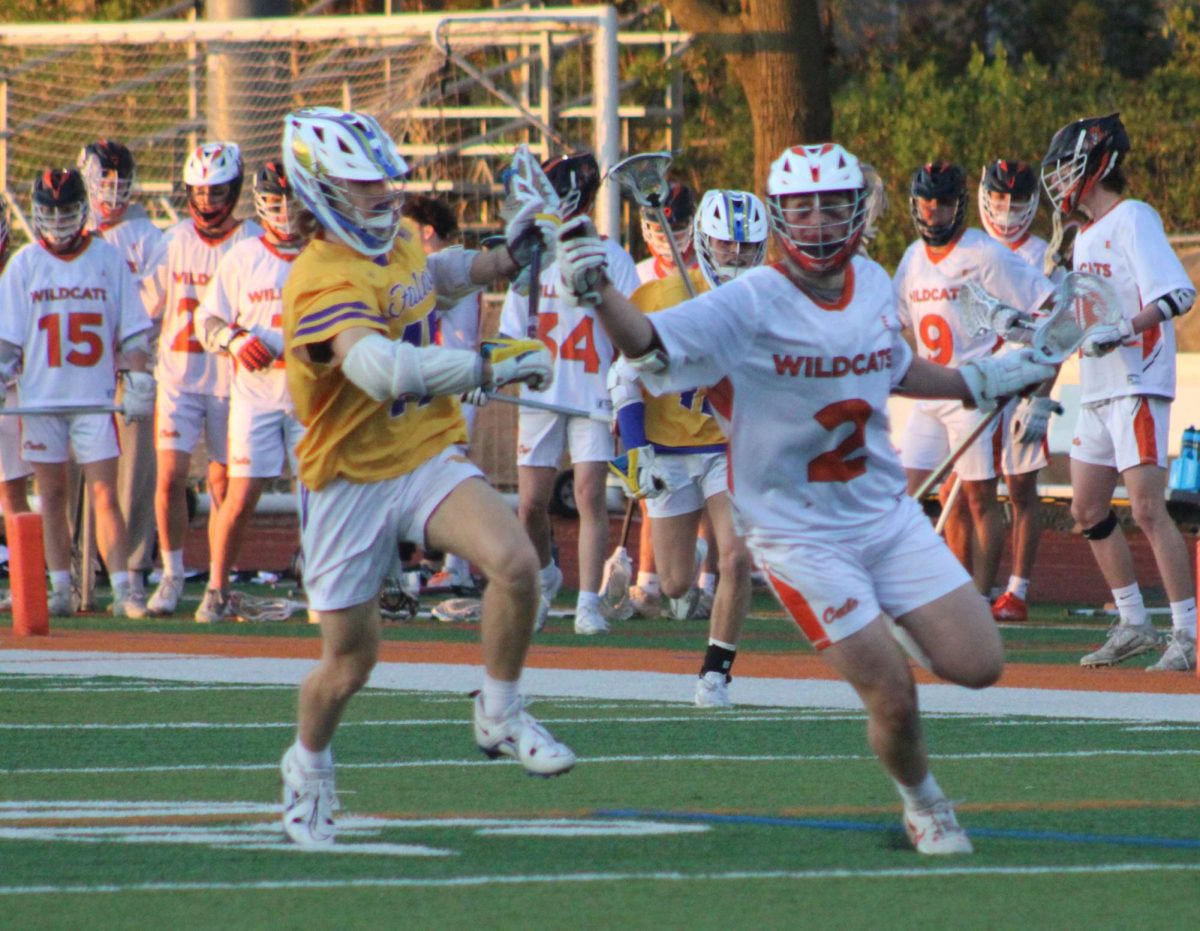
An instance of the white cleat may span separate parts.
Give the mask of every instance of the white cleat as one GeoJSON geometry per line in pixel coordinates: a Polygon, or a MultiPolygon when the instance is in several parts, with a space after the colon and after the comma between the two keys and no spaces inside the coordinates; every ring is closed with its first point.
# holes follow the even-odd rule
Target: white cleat
{"type": "Polygon", "coordinates": [[[695,705],[700,708],[729,708],[734,706],[729,694],[729,685],[726,674],[716,671],[710,670],[698,678],[695,689],[695,705]]]}
{"type": "Polygon", "coordinates": [[[611,628],[599,608],[590,606],[577,606],[574,622],[574,630],[577,635],[591,636],[609,633],[611,628]]]}
{"type": "Polygon", "coordinates": [[[1148,667],[1146,671],[1155,672],[1169,671],[1188,672],[1196,670],[1196,639],[1176,631],[1169,635],[1169,642],[1166,650],[1158,662],[1148,667]]]}
{"type": "Polygon", "coordinates": [[[177,577],[170,575],[164,575],[159,585],[147,604],[147,612],[153,616],[161,616],[173,614],[181,597],[185,580],[181,577],[177,577]]]}
{"type": "Polygon", "coordinates": [[[699,617],[698,613],[703,595],[702,589],[692,588],[683,596],[679,598],[667,598],[667,614],[670,618],[681,621],[693,620],[699,617]]]}
{"type": "Polygon", "coordinates": [[[552,607],[563,580],[563,575],[558,565],[552,563],[554,571],[554,580],[552,584],[547,586],[539,580],[540,588],[537,611],[533,631],[537,633],[543,630],[547,621],[552,607]]]}
{"type": "Polygon", "coordinates": [[[115,618],[144,619],[147,615],[147,607],[144,592],[132,592],[130,585],[119,585],[114,587],[113,600],[109,611],[115,618]]]}
{"type": "Polygon", "coordinates": [[[905,809],[904,825],[909,838],[918,852],[925,855],[944,855],[969,854],[973,852],[973,847],[967,834],[957,821],[952,803],[945,798],[926,810],[905,809]]]}
{"type": "Polygon", "coordinates": [[[335,836],[333,813],[340,808],[335,789],[333,769],[306,771],[295,757],[294,745],[284,753],[281,763],[283,809],[282,822],[286,837],[301,847],[313,849],[327,848],[333,845],[335,836]]]}
{"type": "Polygon", "coordinates": [[[1115,665],[1140,654],[1157,650],[1160,645],[1159,637],[1152,625],[1130,625],[1118,624],[1110,628],[1108,639],[1101,648],[1081,658],[1080,666],[1090,667],[1115,665]]]}
{"type": "Polygon", "coordinates": [[[207,588],[203,598],[194,615],[194,620],[198,623],[207,624],[237,620],[230,595],[217,589],[207,588]]]}
{"type": "Polygon", "coordinates": [[[53,617],[70,617],[75,615],[78,607],[74,592],[70,589],[51,590],[48,595],[48,614],[53,617]]]}
{"type": "Polygon", "coordinates": [[[528,774],[549,777],[565,774],[576,764],[575,753],[566,745],[556,740],[550,732],[524,709],[524,700],[518,698],[500,718],[491,718],[485,715],[482,692],[471,693],[474,700],[474,724],[475,740],[481,751],[493,760],[502,755],[509,756],[521,763],[528,774]]]}

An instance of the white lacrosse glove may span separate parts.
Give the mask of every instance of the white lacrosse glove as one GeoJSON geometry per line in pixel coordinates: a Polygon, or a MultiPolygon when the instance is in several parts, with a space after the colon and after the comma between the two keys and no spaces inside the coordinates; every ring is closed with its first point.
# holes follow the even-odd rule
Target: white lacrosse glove
{"type": "Polygon", "coordinates": [[[541,340],[501,338],[483,340],[480,353],[492,363],[492,381],[488,388],[498,388],[516,382],[524,382],[536,391],[546,390],[553,383],[553,361],[549,350],[541,340]]]}
{"type": "Polygon", "coordinates": [[[974,404],[981,412],[988,413],[995,409],[999,400],[1018,395],[1030,388],[1055,376],[1055,367],[1035,360],[1032,350],[1026,348],[1011,352],[966,362],[958,369],[972,397],[974,404]]]}
{"type": "Polygon", "coordinates": [[[149,420],[154,415],[156,392],[156,383],[154,377],[145,372],[126,371],[122,376],[123,389],[122,404],[124,411],[124,417],[127,424],[149,420]]]}
{"type": "Polygon", "coordinates": [[[560,277],[566,291],[574,297],[580,305],[594,306],[600,303],[600,290],[604,284],[606,271],[606,249],[589,216],[581,215],[559,227],[557,250],[560,277]]]}
{"type": "Polygon", "coordinates": [[[487,405],[490,400],[490,396],[486,388],[478,387],[465,392],[460,397],[460,402],[473,405],[477,407],[483,407],[487,405]]]}
{"type": "Polygon", "coordinates": [[[1014,441],[1026,444],[1038,444],[1046,437],[1050,416],[1054,414],[1063,415],[1064,409],[1060,403],[1049,397],[1037,396],[1023,399],[1014,413],[1011,430],[1014,441]]]}
{"type": "Polygon", "coordinates": [[[1128,319],[1123,319],[1117,324],[1099,324],[1092,327],[1084,338],[1081,348],[1084,355],[1090,357],[1099,357],[1107,354],[1114,350],[1125,340],[1133,335],[1132,323],[1128,319]]]}
{"type": "Polygon", "coordinates": [[[542,252],[542,268],[548,266],[553,260],[557,230],[561,222],[557,216],[547,211],[541,198],[532,196],[525,199],[518,211],[505,226],[505,242],[507,250],[514,263],[522,269],[528,266],[532,260],[535,248],[540,244],[542,252]]]}
{"type": "Polygon", "coordinates": [[[666,490],[666,485],[655,473],[653,446],[647,445],[632,449],[608,463],[609,471],[619,479],[626,496],[637,500],[656,497],[666,490]]]}

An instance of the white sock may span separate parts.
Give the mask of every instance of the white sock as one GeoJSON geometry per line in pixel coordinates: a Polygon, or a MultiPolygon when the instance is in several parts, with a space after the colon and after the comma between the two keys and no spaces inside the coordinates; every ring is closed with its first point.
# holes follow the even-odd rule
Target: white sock
{"type": "Polygon", "coordinates": [[[295,743],[295,754],[302,767],[307,771],[320,770],[328,770],[334,768],[331,746],[326,746],[323,750],[315,752],[309,750],[298,737],[295,743]]]}
{"type": "Polygon", "coordinates": [[[1195,597],[1183,601],[1170,603],[1173,629],[1176,635],[1182,635],[1195,640],[1197,633],[1197,605],[1195,597]]]}
{"type": "Polygon", "coordinates": [[[120,587],[128,587],[130,583],[130,574],[127,572],[115,572],[110,575],[110,584],[114,591],[120,587]]]}
{"type": "Polygon", "coordinates": [[[169,575],[176,578],[184,578],[185,572],[183,558],[183,549],[171,551],[164,551],[162,554],[164,569],[164,575],[169,575]]]}
{"type": "Polygon", "coordinates": [[[661,594],[661,585],[659,575],[654,572],[645,572],[639,571],[637,577],[636,585],[645,592],[657,594],[661,594]]]}
{"type": "Polygon", "coordinates": [[[549,587],[555,581],[556,575],[556,566],[552,559],[548,564],[539,570],[539,577],[543,587],[549,587]]]}
{"type": "Polygon", "coordinates": [[[581,609],[590,607],[599,610],[601,605],[601,599],[599,594],[594,592],[580,591],[577,597],[577,611],[581,609]]]}
{"type": "Polygon", "coordinates": [[[929,772],[922,782],[915,786],[906,786],[895,780],[896,786],[906,809],[926,810],[945,798],[944,794],[934,777],[929,772]]]}
{"type": "Polygon", "coordinates": [[[482,693],[484,714],[490,718],[498,718],[516,702],[519,696],[519,681],[510,681],[494,679],[485,672],[482,693]]]}
{"type": "Polygon", "coordinates": [[[1011,575],[1008,582],[1007,591],[1022,600],[1026,600],[1030,583],[1029,579],[1011,575]]]}
{"type": "Polygon", "coordinates": [[[1115,605],[1119,612],[1121,625],[1128,626],[1148,626],[1149,622],[1140,588],[1136,582],[1126,587],[1112,590],[1115,605]]]}
{"type": "Polygon", "coordinates": [[[714,595],[717,581],[717,574],[708,572],[701,572],[698,579],[698,588],[710,596],[714,595]]]}
{"type": "Polygon", "coordinates": [[[71,574],[70,570],[53,570],[49,572],[52,591],[69,591],[71,587],[71,574]]]}

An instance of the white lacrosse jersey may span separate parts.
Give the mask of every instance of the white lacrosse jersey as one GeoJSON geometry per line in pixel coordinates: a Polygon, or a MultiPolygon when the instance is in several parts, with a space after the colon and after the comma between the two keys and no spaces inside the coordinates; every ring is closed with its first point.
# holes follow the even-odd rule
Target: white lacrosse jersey
{"type": "Polygon", "coordinates": [[[92,232],[115,247],[124,257],[135,280],[141,277],[155,248],[164,234],[149,218],[144,208],[136,204],[129,206],[121,221],[112,225],[101,225],[94,228],[92,232]]]}
{"type": "Polygon", "coordinates": [[[729,443],[729,482],[740,529],[759,542],[822,531],[840,533],[890,514],[905,494],[905,476],[890,437],[887,398],[908,370],[913,353],[901,336],[888,272],[872,260],[856,256],[848,267],[843,299],[836,305],[819,305],[774,266],[760,267],[694,299],[655,314],[650,318],[667,352],[668,366],[663,374],[642,374],[643,385],[655,393],[702,388],[729,443]]]}
{"type": "Polygon", "coordinates": [[[438,345],[444,348],[477,351],[479,347],[482,306],[482,292],[477,292],[462,299],[449,309],[437,311],[437,328],[435,340],[438,345]]]}
{"type": "Polygon", "coordinates": [[[919,355],[938,364],[957,367],[966,361],[987,356],[997,348],[999,341],[995,334],[969,335],[963,325],[957,303],[960,290],[967,280],[976,280],[991,294],[1010,306],[1026,311],[1034,311],[1053,290],[1053,285],[1042,273],[981,230],[968,227],[948,253],[934,258],[922,240],[911,243],[897,269],[894,280],[897,307],[902,323],[914,330],[919,355]]]}
{"type": "Polygon", "coordinates": [[[202,238],[189,218],[166,230],[149,260],[141,282],[143,299],[148,313],[161,323],[155,376],[160,383],[169,384],[185,392],[224,397],[229,395],[229,364],[225,357],[207,353],[196,335],[194,315],[223,255],[238,242],[263,235],[261,227],[253,221],[241,221],[221,239],[216,241],[202,238]]]}
{"type": "MultiPolygon", "coordinates": [[[[548,390],[535,392],[527,385],[521,385],[521,396],[545,402],[593,412],[611,412],[611,401],[606,385],[607,372],[615,358],[615,351],[609,338],[590,307],[582,307],[563,296],[558,264],[553,262],[540,275],[541,293],[536,334],[549,348],[555,360],[554,381],[548,390]]],[[[611,239],[605,239],[608,279],[627,298],[639,285],[633,261],[621,246],[611,239]]],[[[510,289],[501,314],[500,332],[512,337],[525,337],[529,313],[529,300],[510,289]]]]}
{"type": "Polygon", "coordinates": [[[139,300],[136,285],[121,254],[105,241],[89,236],[82,251],[69,258],[60,258],[37,243],[27,244],[14,255],[0,279],[0,338],[22,348],[23,363],[17,384],[22,405],[58,407],[112,403],[115,398],[117,347],[126,339],[152,326],[139,300]]]}
{"type": "MultiPolygon", "coordinates": [[[[1176,289],[1193,287],[1184,267],[1169,244],[1159,214],[1145,202],[1124,199],[1098,220],[1082,228],[1074,241],[1073,269],[1097,275],[1115,290],[1124,319],[1132,319],[1147,305],[1176,289]]],[[[1114,351],[1102,357],[1080,359],[1081,403],[1088,404],[1124,396],[1145,395],[1174,399],[1176,383],[1176,342],[1174,321],[1166,321],[1129,339],[1114,351]]]]}
{"type": "Polygon", "coordinates": [[[234,324],[258,337],[277,358],[268,368],[253,372],[245,370],[232,355],[228,358],[232,367],[231,398],[258,411],[282,410],[291,413],[293,408],[287,384],[282,335],[283,287],[298,253],[281,252],[262,236],[240,241],[227,251],[218,264],[212,280],[195,314],[195,325],[198,332],[205,332],[207,318],[214,318],[225,324],[234,324]]]}

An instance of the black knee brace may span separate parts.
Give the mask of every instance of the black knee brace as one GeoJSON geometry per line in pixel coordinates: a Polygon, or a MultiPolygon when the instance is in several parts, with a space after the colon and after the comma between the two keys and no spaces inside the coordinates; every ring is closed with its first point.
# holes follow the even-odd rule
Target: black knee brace
{"type": "Polygon", "coordinates": [[[1118,520],[1114,510],[1110,509],[1109,513],[1103,520],[1092,526],[1082,530],[1083,537],[1090,541],[1096,541],[1105,539],[1111,535],[1118,525],[1118,520]]]}

